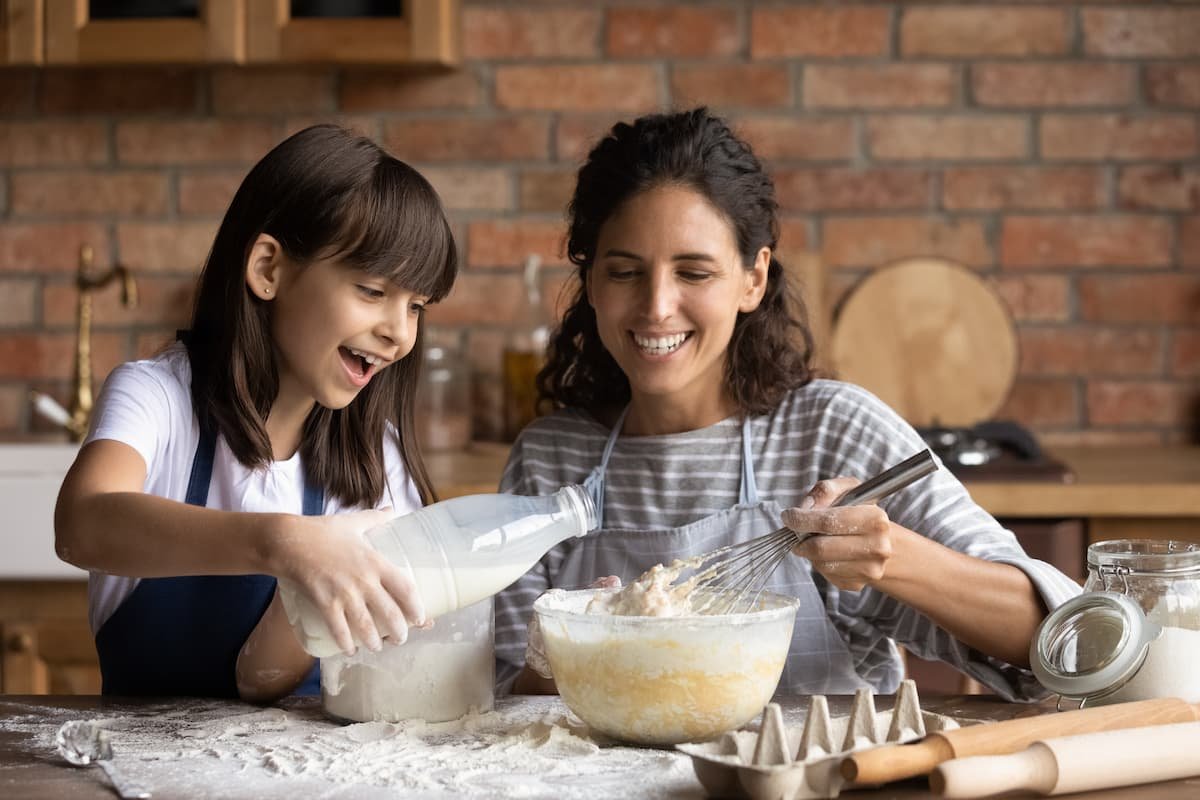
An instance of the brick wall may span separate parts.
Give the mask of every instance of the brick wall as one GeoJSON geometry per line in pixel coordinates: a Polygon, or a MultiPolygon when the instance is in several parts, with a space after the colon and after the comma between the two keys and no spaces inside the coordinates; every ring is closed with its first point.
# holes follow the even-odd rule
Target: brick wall
{"type": "Polygon", "coordinates": [[[94,357],[98,381],[116,362],[155,350],[187,318],[192,282],[226,204],[248,166],[286,133],[313,121],[338,120],[375,137],[430,176],[452,212],[465,266],[452,298],[429,314],[431,323],[466,335],[479,388],[478,426],[486,436],[497,429],[499,355],[520,289],[519,267],[529,251],[545,257],[550,298],[568,270],[561,255],[562,211],[576,166],[589,141],[616,120],[657,108],[706,103],[729,115],[772,167],[785,215],[784,253],[810,248],[825,255],[838,294],[873,267],[899,257],[929,253],[962,261],[995,284],[1019,322],[1021,374],[1003,414],[1027,422],[1051,442],[1163,442],[1193,437],[1200,411],[1200,7],[1184,2],[768,2],[464,2],[462,69],[446,73],[335,69],[2,70],[0,82],[0,435],[10,438],[49,429],[28,408],[30,387],[68,396],[74,327],[73,271],[81,242],[95,245],[99,267],[121,262],[136,272],[144,302],[135,312],[119,308],[115,286],[97,296],[94,357]]]}

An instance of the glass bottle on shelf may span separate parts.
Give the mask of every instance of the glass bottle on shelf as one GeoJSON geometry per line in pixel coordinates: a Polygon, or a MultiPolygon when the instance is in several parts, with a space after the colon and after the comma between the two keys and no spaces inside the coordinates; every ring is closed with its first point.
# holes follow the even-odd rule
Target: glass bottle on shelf
{"type": "Polygon", "coordinates": [[[427,451],[463,450],[467,448],[472,438],[472,389],[470,364],[462,344],[462,332],[429,330],[427,334],[421,380],[417,396],[418,434],[422,448],[427,451]]]}
{"type": "Polygon", "coordinates": [[[550,327],[542,302],[539,275],[541,260],[536,254],[530,254],[526,260],[523,273],[524,292],[523,300],[514,317],[516,326],[503,350],[504,433],[506,440],[513,441],[523,428],[537,416],[536,402],[537,398],[536,376],[543,364],[550,327]]]}

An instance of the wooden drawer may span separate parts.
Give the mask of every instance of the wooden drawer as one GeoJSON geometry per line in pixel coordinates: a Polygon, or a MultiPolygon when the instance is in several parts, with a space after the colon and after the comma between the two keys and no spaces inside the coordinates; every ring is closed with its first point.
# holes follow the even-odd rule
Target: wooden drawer
{"type": "Polygon", "coordinates": [[[99,666],[87,618],[87,584],[79,581],[0,581],[0,693],[17,694],[98,694],[101,684],[99,666]]]}

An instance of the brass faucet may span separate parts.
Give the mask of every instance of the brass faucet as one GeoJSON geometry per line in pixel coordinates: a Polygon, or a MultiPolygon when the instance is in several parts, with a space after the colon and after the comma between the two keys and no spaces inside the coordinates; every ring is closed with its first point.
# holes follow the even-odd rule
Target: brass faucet
{"type": "Polygon", "coordinates": [[[74,365],[74,375],[69,416],[64,425],[74,441],[82,441],[88,430],[90,414],[93,406],[91,354],[92,293],[119,278],[121,282],[121,302],[127,308],[137,307],[137,287],[133,276],[126,267],[117,264],[102,275],[92,275],[94,253],[91,245],[83,244],[80,249],[80,258],[76,278],[76,285],[78,289],[77,312],[77,336],[74,365]]]}

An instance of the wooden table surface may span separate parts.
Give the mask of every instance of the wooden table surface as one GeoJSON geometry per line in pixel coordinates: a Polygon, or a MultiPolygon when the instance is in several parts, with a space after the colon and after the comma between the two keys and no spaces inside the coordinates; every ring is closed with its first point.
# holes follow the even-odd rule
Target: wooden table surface
{"type": "MultiPolygon", "coordinates": [[[[60,799],[65,798],[111,798],[115,796],[99,769],[71,767],[53,750],[53,734],[63,722],[72,719],[117,719],[116,729],[133,730],[131,719],[159,720],[183,709],[187,720],[226,714],[231,717],[258,711],[256,707],[230,701],[208,700],[118,699],[89,696],[0,696],[0,798],[60,799]]],[[[171,759],[169,774],[175,781],[149,786],[156,799],[179,797],[253,797],[298,799],[313,796],[313,776],[280,774],[257,776],[252,783],[243,766],[241,775],[231,780],[229,765],[198,750],[171,759]]],[[[1009,704],[988,696],[923,697],[921,708],[964,720],[1000,720],[1054,711],[1050,704],[1036,706],[1009,704]]],[[[1073,795],[1080,798],[1102,798],[1106,800],[1179,800],[1200,796],[1200,778],[1073,795]]],[[[690,772],[677,769],[680,778],[668,793],[639,791],[637,776],[630,776],[615,795],[611,778],[605,788],[587,792],[589,797],[640,797],[703,798],[703,789],[690,772]]],[[[851,798],[894,798],[898,800],[930,796],[924,779],[916,779],[876,788],[856,789],[842,795],[851,798]]],[[[321,797],[440,797],[444,794],[417,793],[362,784],[328,784],[321,797]]],[[[285,700],[286,712],[309,720],[315,735],[340,727],[323,717],[316,698],[285,700]]],[[[524,704],[536,706],[535,711],[566,712],[558,698],[524,698],[501,700],[501,708],[524,704]]],[[[791,696],[776,698],[784,708],[787,725],[801,724],[808,698],[791,696]]],[[[846,714],[850,707],[850,697],[831,696],[828,703],[833,717],[846,714]]],[[[576,791],[599,777],[594,773],[579,776],[572,786],[576,791]]],[[[665,758],[687,758],[675,750],[647,751],[665,758]]],[[[878,710],[890,708],[891,698],[877,697],[878,710]]],[[[118,760],[120,738],[113,738],[118,760]]],[[[138,762],[139,768],[153,767],[154,763],[138,762]]],[[[555,796],[533,793],[529,797],[555,796]]]]}

